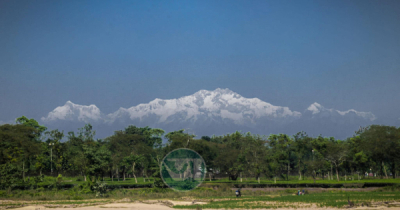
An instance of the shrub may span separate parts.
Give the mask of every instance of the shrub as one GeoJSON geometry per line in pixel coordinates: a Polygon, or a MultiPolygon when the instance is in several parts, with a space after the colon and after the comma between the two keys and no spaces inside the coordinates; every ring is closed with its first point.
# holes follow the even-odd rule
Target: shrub
{"type": "Polygon", "coordinates": [[[57,182],[61,183],[63,181],[62,176],[60,173],[57,178],[57,182]]]}
{"type": "Polygon", "coordinates": [[[6,197],[7,196],[7,192],[2,190],[0,192],[0,197],[6,197]]]}
{"type": "Polygon", "coordinates": [[[0,189],[8,189],[8,191],[11,191],[12,186],[21,181],[18,171],[15,165],[13,164],[8,163],[4,164],[1,164],[0,167],[0,189]]]}
{"type": "Polygon", "coordinates": [[[107,184],[105,182],[101,182],[97,180],[92,186],[92,191],[95,192],[96,196],[96,197],[101,196],[101,197],[105,195],[107,191],[107,184]]]}

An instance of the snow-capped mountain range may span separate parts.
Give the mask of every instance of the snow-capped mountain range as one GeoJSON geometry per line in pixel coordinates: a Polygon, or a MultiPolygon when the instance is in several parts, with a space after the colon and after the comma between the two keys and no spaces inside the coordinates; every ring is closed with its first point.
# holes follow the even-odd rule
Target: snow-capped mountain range
{"type": "Polygon", "coordinates": [[[370,112],[360,112],[353,109],[352,109],[345,111],[341,111],[332,109],[328,109],[319,104],[319,103],[316,102],[312,104],[307,108],[307,111],[309,111],[315,116],[335,116],[339,115],[344,116],[350,114],[354,114],[359,117],[368,120],[373,121],[376,119],[375,115],[370,112]]]}
{"type": "MultiPolygon", "coordinates": [[[[377,118],[370,112],[362,112],[352,109],[345,111],[341,111],[332,109],[328,109],[317,103],[311,104],[307,109],[302,112],[291,110],[288,107],[276,106],[256,98],[246,98],[228,89],[218,89],[212,91],[204,90],[200,90],[192,95],[186,96],[176,99],[156,99],[146,104],[141,104],[127,108],[120,108],[116,111],[108,114],[102,113],[96,105],[79,105],[68,101],[62,106],[56,108],[41,119],[45,125],[56,125],[58,122],[65,126],[72,123],[76,125],[78,124],[91,123],[95,126],[101,127],[104,136],[111,135],[114,130],[120,130],[129,125],[157,127],[169,131],[190,128],[192,132],[199,136],[204,135],[220,135],[240,130],[245,132],[249,131],[264,134],[283,132],[287,133],[300,131],[299,129],[307,131],[316,129],[315,126],[328,123],[348,129],[350,124],[354,124],[349,127],[355,127],[351,132],[357,129],[359,125],[370,124],[377,118]]],[[[328,133],[323,135],[333,135],[335,131],[329,132],[328,128],[328,133]]]]}

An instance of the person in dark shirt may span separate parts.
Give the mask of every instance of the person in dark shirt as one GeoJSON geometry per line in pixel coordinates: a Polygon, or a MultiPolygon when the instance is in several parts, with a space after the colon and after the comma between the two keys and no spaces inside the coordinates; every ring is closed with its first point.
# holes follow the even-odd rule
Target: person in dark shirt
{"type": "Polygon", "coordinates": [[[240,192],[241,188],[239,188],[236,192],[236,197],[241,197],[241,190],[240,192]]]}

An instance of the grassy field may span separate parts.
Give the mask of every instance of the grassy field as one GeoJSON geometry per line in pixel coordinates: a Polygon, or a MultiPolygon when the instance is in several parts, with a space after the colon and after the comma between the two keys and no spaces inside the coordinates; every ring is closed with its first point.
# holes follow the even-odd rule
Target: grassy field
{"type": "Polygon", "coordinates": [[[348,198],[356,205],[372,206],[377,205],[377,202],[390,202],[385,206],[389,206],[392,201],[400,201],[400,186],[393,186],[380,188],[371,192],[366,192],[362,190],[349,192],[344,189],[330,189],[324,192],[318,191],[319,192],[306,191],[306,195],[298,196],[296,194],[297,189],[285,189],[273,191],[259,190],[244,190],[241,198],[236,198],[232,189],[227,185],[222,185],[216,188],[201,187],[188,192],[177,192],[170,189],[151,188],[135,189],[118,189],[110,191],[104,196],[98,198],[94,193],[80,192],[79,188],[75,188],[64,190],[13,190],[10,194],[5,191],[0,191],[0,202],[2,199],[14,201],[11,203],[0,204],[0,206],[16,206],[27,205],[27,203],[37,205],[47,204],[56,205],[78,205],[82,204],[89,205],[97,205],[114,202],[121,199],[128,199],[128,201],[163,200],[194,201],[201,201],[208,204],[186,206],[180,205],[175,205],[174,208],[180,209],[184,208],[195,209],[216,209],[225,208],[229,209],[238,208],[250,209],[255,208],[297,208],[302,207],[306,208],[310,207],[346,207],[348,204],[348,198]]]}
{"type": "MultiPolygon", "coordinates": [[[[348,198],[357,205],[372,206],[379,202],[387,202],[400,201],[400,179],[367,179],[338,182],[334,180],[316,180],[320,184],[343,184],[366,183],[391,183],[396,185],[379,188],[353,188],[332,188],[316,191],[309,191],[305,196],[295,196],[297,189],[279,188],[272,190],[273,188],[259,189],[249,188],[243,191],[241,198],[236,198],[233,189],[235,185],[248,183],[250,186],[259,184],[256,179],[243,179],[243,182],[224,179],[204,182],[201,187],[191,191],[185,192],[177,192],[170,189],[152,188],[136,188],[128,189],[110,188],[103,196],[98,196],[93,192],[81,187],[85,182],[76,177],[62,177],[62,183],[74,185],[70,188],[50,188],[42,186],[53,184],[57,179],[53,177],[45,177],[43,182],[39,183],[38,187],[30,187],[25,190],[17,189],[10,191],[0,190],[0,200],[11,200],[15,203],[0,204],[0,206],[19,206],[24,205],[28,202],[37,205],[45,203],[57,204],[76,205],[84,204],[91,205],[96,205],[108,203],[121,199],[129,199],[129,201],[160,200],[202,201],[208,203],[201,205],[183,206],[177,205],[173,208],[200,208],[204,209],[233,208],[281,208],[302,207],[306,208],[310,207],[345,207],[348,203],[348,198]],[[350,192],[346,190],[356,190],[350,192]],[[372,191],[367,193],[366,190],[372,191]]],[[[110,186],[136,185],[135,180],[127,177],[125,181],[106,178],[104,181],[110,186]]],[[[297,180],[292,177],[290,181],[278,180],[276,184],[312,184],[314,180],[297,180]]],[[[138,178],[138,185],[152,184],[152,179],[145,182],[143,178],[138,178]]],[[[261,180],[261,184],[274,184],[273,180],[261,180]]],[[[387,206],[392,204],[384,204],[387,206]]]]}
{"type": "Polygon", "coordinates": [[[201,205],[183,206],[178,205],[173,207],[180,209],[184,208],[195,209],[217,209],[224,208],[228,209],[241,208],[247,209],[260,208],[296,208],[303,207],[301,208],[322,207],[348,207],[348,198],[356,206],[370,206],[384,205],[390,207],[391,203],[400,201],[400,186],[392,186],[390,187],[384,187],[371,192],[358,192],[356,191],[348,192],[338,189],[327,192],[306,193],[306,195],[298,196],[297,197],[295,189],[288,189],[269,193],[267,192],[259,192],[258,193],[248,191],[244,192],[242,197],[236,198],[231,196],[227,197],[222,196],[220,197],[215,197],[206,204],[201,205]]]}
{"type": "MultiPolygon", "coordinates": [[[[43,189],[19,190],[14,190],[9,193],[4,190],[0,190],[0,199],[32,201],[44,201],[67,200],[83,200],[100,198],[113,199],[129,198],[135,200],[162,199],[182,199],[182,197],[201,198],[221,197],[220,198],[230,197],[234,194],[229,186],[223,186],[225,187],[220,187],[216,190],[201,187],[191,191],[185,192],[178,192],[167,188],[163,189],[157,188],[125,189],[117,189],[108,191],[105,196],[96,197],[94,193],[82,191],[79,187],[63,190],[58,190],[54,189],[50,190],[43,189]]],[[[259,191],[254,193],[250,195],[260,195],[259,191]]]]}
{"type": "Polygon", "coordinates": [[[323,193],[307,194],[303,196],[288,195],[268,196],[245,197],[236,199],[222,200],[213,201],[207,204],[201,205],[186,206],[180,205],[174,206],[174,208],[183,208],[185,209],[190,208],[195,209],[199,207],[203,209],[213,209],[226,208],[230,209],[239,208],[249,209],[256,208],[289,208],[310,207],[314,206],[319,207],[343,207],[348,206],[348,197],[357,206],[363,205],[366,206],[371,206],[372,202],[391,202],[400,200],[400,192],[354,192],[350,193],[338,192],[333,193],[329,192],[327,193],[323,193]]]}

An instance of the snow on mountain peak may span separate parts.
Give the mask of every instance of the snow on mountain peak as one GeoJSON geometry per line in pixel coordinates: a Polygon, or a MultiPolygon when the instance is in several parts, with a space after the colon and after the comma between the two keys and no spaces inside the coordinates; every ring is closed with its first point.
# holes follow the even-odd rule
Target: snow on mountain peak
{"type": "Polygon", "coordinates": [[[48,113],[47,117],[42,117],[41,120],[47,122],[58,120],[76,120],[86,122],[93,121],[91,120],[97,121],[102,120],[100,109],[95,105],[92,105],[94,104],[88,106],[75,104],[71,101],[67,101],[64,106],[59,106],[49,113],[48,113]]]}
{"type": "Polygon", "coordinates": [[[376,119],[377,119],[373,113],[369,112],[360,112],[353,109],[350,109],[346,111],[341,111],[332,109],[328,109],[319,104],[320,103],[314,102],[316,103],[311,104],[306,110],[311,112],[313,116],[318,114],[324,116],[329,116],[338,114],[342,116],[353,113],[357,116],[367,120],[373,121],[376,119]]]}
{"type": "Polygon", "coordinates": [[[307,109],[308,110],[312,112],[312,114],[316,114],[320,112],[320,110],[324,108],[325,107],[322,107],[319,103],[315,102],[314,103],[310,105],[307,109]]]}
{"type": "Polygon", "coordinates": [[[377,119],[373,113],[369,112],[360,112],[353,109],[349,109],[351,110],[343,111],[336,110],[339,114],[343,116],[347,114],[352,113],[356,114],[356,115],[365,119],[367,119],[371,121],[375,121],[373,120],[377,119]]]}
{"type": "MultiPolygon", "coordinates": [[[[117,111],[104,115],[96,105],[81,105],[68,101],[63,105],[57,107],[40,119],[48,126],[54,126],[59,122],[64,126],[69,126],[75,128],[77,123],[93,123],[102,127],[101,131],[112,133],[113,129],[119,129],[130,124],[141,126],[159,127],[170,131],[190,127],[204,135],[220,134],[242,129],[253,132],[267,133],[272,132],[291,132],[291,130],[303,130],[309,133],[319,134],[323,130],[327,135],[331,135],[338,131],[353,134],[351,129],[366,125],[377,118],[370,112],[362,112],[351,109],[344,111],[326,108],[314,101],[303,113],[291,110],[287,107],[273,105],[258,98],[246,98],[229,89],[218,88],[213,90],[200,90],[191,95],[170,99],[164,99],[156,98],[149,102],[126,108],[120,107],[117,111]]],[[[0,124],[6,123],[0,120],[0,124]]]]}
{"type": "Polygon", "coordinates": [[[238,94],[228,89],[218,88],[212,91],[200,90],[192,95],[186,96],[176,99],[170,99],[164,100],[160,99],[156,99],[146,104],[140,104],[126,109],[122,108],[116,112],[108,115],[108,121],[113,122],[121,116],[122,112],[129,115],[132,120],[137,119],[141,120],[147,116],[154,115],[158,117],[158,122],[168,122],[170,117],[177,115],[183,116],[184,120],[195,121],[200,117],[214,117],[233,120],[236,124],[242,124],[246,122],[253,122],[257,119],[262,117],[275,118],[281,118],[292,117],[297,118],[301,116],[301,112],[292,111],[287,107],[274,106],[257,98],[245,98],[238,94]]]}
{"type": "MultiPolygon", "coordinates": [[[[295,121],[303,116],[300,112],[290,110],[288,107],[276,106],[256,98],[246,98],[228,89],[218,88],[214,90],[201,90],[191,95],[173,99],[163,99],[157,98],[149,102],[126,108],[121,107],[116,111],[106,115],[102,114],[99,108],[95,105],[79,105],[68,101],[62,106],[57,107],[46,116],[41,118],[43,122],[51,122],[56,120],[90,122],[105,122],[109,124],[116,122],[127,124],[125,123],[161,124],[159,123],[173,125],[177,123],[198,123],[211,122],[224,123],[231,122],[237,125],[243,125],[258,124],[263,125],[267,122],[271,122],[280,124],[295,121]]],[[[360,112],[353,109],[345,111],[340,111],[332,109],[328,109],[316,102],[307,107],[305,114],[313,118],[328,117],[335,119],[341,118],[341,116],[353,116],[372,121],[377,118],[370,112],[360,112]],[[306,114],[311,112],[311,115],[306,114]]]]}

